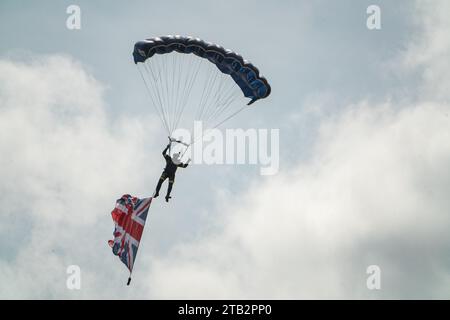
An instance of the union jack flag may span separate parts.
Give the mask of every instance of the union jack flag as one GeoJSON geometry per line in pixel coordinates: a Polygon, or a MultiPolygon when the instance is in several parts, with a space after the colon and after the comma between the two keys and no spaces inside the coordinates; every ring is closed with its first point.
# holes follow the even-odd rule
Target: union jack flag
{"type": "Polygon", "coordinates": [[[115,209],[111,212],[112,218],[115,224],[114,236],[114,240],[109,240],[108,243],[112,249],[112,252],[119,257],[122,262],[127,266],[131,274],[144,228],[149,208],[152,201],[152,197],[142,199],[126,194],[116,201],[115,209]]]}

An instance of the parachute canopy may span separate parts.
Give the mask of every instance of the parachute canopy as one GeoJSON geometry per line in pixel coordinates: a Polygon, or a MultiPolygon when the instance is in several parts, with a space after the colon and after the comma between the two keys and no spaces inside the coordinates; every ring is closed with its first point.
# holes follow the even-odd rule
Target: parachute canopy
{"type": "Polygon", "coordinates": [[[169,134],[179,126],[180,120],[186,116],[193,115],[190,120],[201,120],[210,128],[218,126],[240,112],[246,104],[250,105],[260,99],[266,98],[271,93],[271,88],[268,82],[260,73],[258,68],[238,54],[222,47],[193,37],[175,36],[163,36],[140,41],[135,44],[133,53],[134,61],[140,71],[148,90],[153,103],[157,110],[169,134]],[[236,103],[238,98],[250,98],[250,101],[236,103]],[[196,112],[184,112],[188,108],[196,112]]]}
{"type": "Polygon", "coordinates": [[[133,55],[135,63],[143,62],[157,54],[167,54],[175,51],[179,53],[190,54],[194,54],[199,57],[206,59],[217,66],[222,73],[230,75],[243,92],[244,96],[252,99],[251,103],[259,99],[267,97],[270,93],[271,89],[266,79],[260,75],[259,71],[255,66],[233,51],[225,49],[218,45],[209,43],[197,38],[178,36],[163,36],[140,41],[135,44],[133,55]]]}

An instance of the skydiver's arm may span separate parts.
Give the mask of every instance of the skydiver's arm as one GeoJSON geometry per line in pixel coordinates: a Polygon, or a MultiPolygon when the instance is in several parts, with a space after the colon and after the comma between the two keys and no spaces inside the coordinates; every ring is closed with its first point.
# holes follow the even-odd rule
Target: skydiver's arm
{"type": "Polygon", "coordinates": [[[164,150],[163,150],[162,154],[165,158],[168,149],[170,148],[170,144],[168,144],[164,150]]]}
{"type": "Polygon", "coordinates": [[[188,163],[192,160],[190,159],[185,163],[187,164],[181,164],[177,166],[179,167],[185,168],[190,164],[188,163]]]}

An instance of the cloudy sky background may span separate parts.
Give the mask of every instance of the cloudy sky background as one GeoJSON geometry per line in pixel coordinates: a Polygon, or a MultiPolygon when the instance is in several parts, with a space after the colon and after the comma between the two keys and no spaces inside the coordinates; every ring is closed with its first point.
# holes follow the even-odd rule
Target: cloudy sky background
{"type": "Polygon", "coordinates": [[[258,1],[215,3],[204,1],[135,1],[132,5],[116,1],[80,1],[83,29],[74,32],[65,28],[67,1],[0,2],[0,230],[0,298],[50,299],[129,298],[244,298],[293,299],[306,298],[449,298],[450,294],[450,169],[450,24],[445,14],[450,11],[449,1],[289,1],[271,3],[258,1]],[[280,174],[262,177],[257,166],[193,166],[178,174],[171,204],[156,201],[152,206],[133,275],[132,287],[125,287],[127,271],[106,245],[114,230],[110,214],[115,200],[125,192],[144,197],[151,194],[163,166],[160,151],[166,142],[163,128],[152,108],[130,54],[135,40],[162,34],[190,34],[236,50],[259,66],[274,88],[270,97],[229,123],[230,128],[280,128],[280,174]],[[382,9],[382,31],[369,31],[366,27],[366,7],[377,3],[382,9]],[[378,264],[382,273],[382,290],[371,291],[366,288],[366,267],[378,264]],[[82,290],[66,289],[67,265],[80,265],[82,273],[82,290]]]}

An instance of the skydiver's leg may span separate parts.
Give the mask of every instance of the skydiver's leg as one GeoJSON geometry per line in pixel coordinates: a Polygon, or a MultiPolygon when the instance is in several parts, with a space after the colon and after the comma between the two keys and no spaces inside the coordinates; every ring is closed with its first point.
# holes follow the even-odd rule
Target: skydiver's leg
{"type": "Polygon", "coordinates": [[[174,182],[174,177],[169,177],[169,182],[167,192],[167,194],[165,198],[166,200],[167,203],[171,197],[170,194],[171,193],[174,182]]]}
{"type": "Polygon", "coordinates": [[[162,184],[167,177],[167,175],[163,172],[158,182],[155,193],[153,197],[154,198],[158,197],[159,196],[159,192],[162,185],[162,184]]]}

